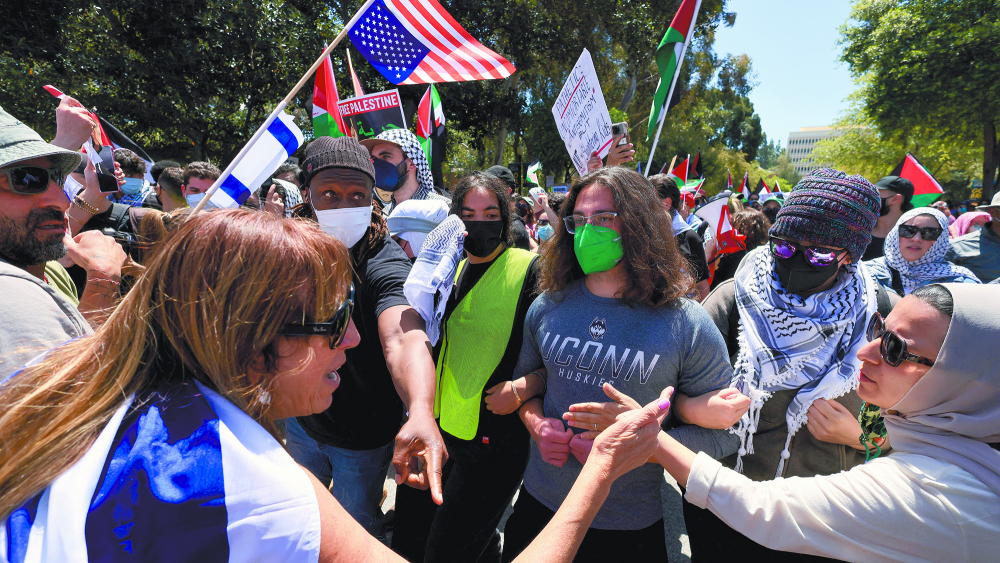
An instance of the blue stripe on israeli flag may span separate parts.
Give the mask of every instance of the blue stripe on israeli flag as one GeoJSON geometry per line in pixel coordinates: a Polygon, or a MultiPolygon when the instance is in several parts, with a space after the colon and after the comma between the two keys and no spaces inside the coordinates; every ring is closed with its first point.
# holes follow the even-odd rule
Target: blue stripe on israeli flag
{"type": "Polygon", "coordinates": [[[303,144],[304,139],[300,130],[295,124],[291,116],[282,111],[247,152],[244,157],[228,177],[223,180],[219,188],[211,197],[210,203],[222,208],[238,207],[289,157],[303,144]]]}

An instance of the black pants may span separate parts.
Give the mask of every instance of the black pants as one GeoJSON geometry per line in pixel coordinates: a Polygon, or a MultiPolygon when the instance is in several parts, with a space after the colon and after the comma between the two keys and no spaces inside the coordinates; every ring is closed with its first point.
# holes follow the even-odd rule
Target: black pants
{"type": "Polygon", "coordinates": [[[804,563],[837,561],[823,557],[772,550],[757,543],[731,528],[707,509],[701,509],[685,501],[682,506],[692,554],[691,563],[713,563],[719,561],[732,561],[734,554],[739,554],[739,560],[773,563],[804,563]]]}
{"type": "Polygon", "coordinates": [[[401,485],[397,488],[395,520],[393,526],[392,549],[412,563],[463,562],[497,563],[500,559],[500,536],[496,529],[522,478],[527,464],[529,437],[519,432],[506,441],[495,440],[493,445],[461,440],[442,432],[450,456],[443,472],[443,490],[444,504],[436,506],[428,492],[401,485]]]}
{"type": "MultiPolygon", "coordinates": [[[[665,562],[669,559],[665,544],[664,521],[660,519],[649,527],[638,530],[603,530],[590,528],[585,535],[574,561],[579,563],[642,562],[640,563],[665,562]]],[[[524,550],[553,517],[554,513],[532,496],[522,486],[513,513],[506,523],[504,537],[503,562],[508,563],[524,550]]]]}

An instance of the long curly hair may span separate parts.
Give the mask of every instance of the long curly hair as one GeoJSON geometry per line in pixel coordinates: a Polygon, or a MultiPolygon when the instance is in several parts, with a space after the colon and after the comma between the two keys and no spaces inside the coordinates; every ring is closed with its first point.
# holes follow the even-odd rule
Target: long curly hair
{"type": "MultiPolygon", "coordinates": [[[[560,213],[561,219],[573,215],[578,197],[583,189],[595,185],[610,190],[621,226],[621,240],[624,250],[623,260],[627,281],[620,299],[625,304],[632,306],[662,307],[675,305],[678,299],[693,291],[695,282],[690,273],[688,263],[678,249],[668,217],[652,185],[636,171],[616,166],[602,169],[579,178],[573,183],[560,213]]],[[[539,289],[550,293],[554,299],[573,282],[585,277],[574,252],[574,236],[566,231],[564,224],[560,221],[554,236],[541,254],[542,274],[539,283],[539,289]]]]}
{"type": "Polygon", "coordinates": [[[22,370],[0,386],[0,521],[44,488],[86,453],[117,409],[130,396],[164,381],[197,381],[218,392],[280,439],[275,422],[257,396],[272,391],[278,360],[277,341],[280,328],[290,322],[328,321],[347,297],[351,270],[346,247],[308,222],[284,219],[265,213],[236,209],[201,213],[168,234],[146,264],[147,269],[104,324],[94,334],[73,340],[51,351],[40,363],[22,370]],[[256,383],[247,375],[263,366],[265,373],[256,383]]]}

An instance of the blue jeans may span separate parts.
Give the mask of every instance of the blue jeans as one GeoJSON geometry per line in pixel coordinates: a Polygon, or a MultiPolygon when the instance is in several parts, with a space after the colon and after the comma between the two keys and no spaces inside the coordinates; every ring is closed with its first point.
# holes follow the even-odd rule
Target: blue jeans
{"type": "Polygon", "coordinates": [[[328,485],[332,494],[349,514],[374,537],[381,537],[385,517],[380,507],[384,483],[392,458],[394,443],[370,450],[349,450],[319,443],[310,437],[295,419],[286,419],[286,446],[295,460],[314,474],[324,485],[328,485]]]}

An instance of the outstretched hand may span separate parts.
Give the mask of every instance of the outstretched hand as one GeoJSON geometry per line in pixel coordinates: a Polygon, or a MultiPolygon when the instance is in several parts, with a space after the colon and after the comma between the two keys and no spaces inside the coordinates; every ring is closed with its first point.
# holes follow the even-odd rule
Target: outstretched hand
{"type": "Polygon", "coordinates": [[[657,438],[662,423],[668,413],[673,387],[668,387],[661,393],[660,397],[640,409],[629,411],[621,414],[616,422],[594,439],[588,462],[599,464],[612,480],[646,463],[650,458],[657,444],[657,438]]]}
{"type": "Polygon", "coordinates": [[[622,413],[641,408],[638,402],[621,392],[609,383],[604,383],[602,389],[611,400],[610,402],[597,402],[579,403],[570,405],[569,412],[563,413],[563,418],[569,426],[586,430],[584,437],[592,440],[599,433],[613,424],[618,416],[622,413]]]}
{"type": "Polygon", "coordinates": [[[447,450],[434,419],[423,417],[411,417],[402,427],[396,437],[392,462],[396,475],[395,480],[397,484],[404,484],[422,490],[430,489],[432,498],[437,505],[443,504],[442,476],[444,465],[448,458],[447,450]]]}

